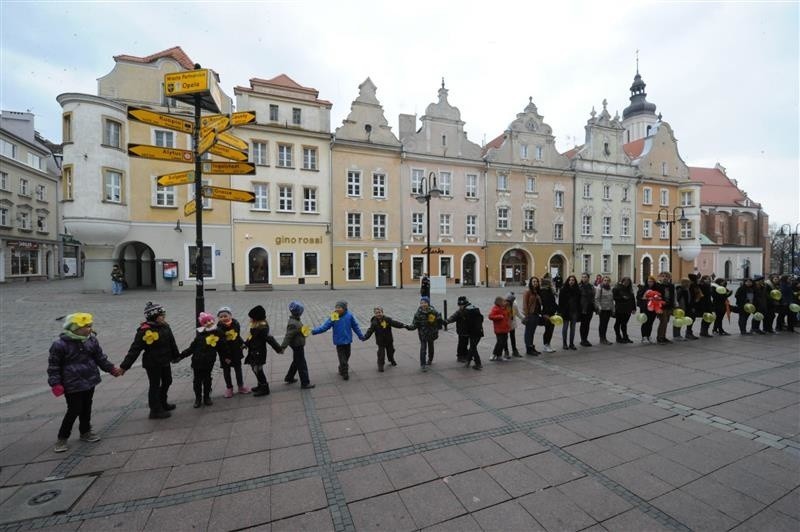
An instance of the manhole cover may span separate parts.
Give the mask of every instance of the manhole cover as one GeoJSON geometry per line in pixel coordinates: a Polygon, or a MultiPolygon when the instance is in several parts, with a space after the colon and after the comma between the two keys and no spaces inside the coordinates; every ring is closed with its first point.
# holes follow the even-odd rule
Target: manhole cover
{"type": "Polygon", "coordinates": [[[0,505],[0,524],[47,516],[68,511],[72,506],[91,485],[96,477],[75,477],[62,479],[21,486],[0,505]]]}

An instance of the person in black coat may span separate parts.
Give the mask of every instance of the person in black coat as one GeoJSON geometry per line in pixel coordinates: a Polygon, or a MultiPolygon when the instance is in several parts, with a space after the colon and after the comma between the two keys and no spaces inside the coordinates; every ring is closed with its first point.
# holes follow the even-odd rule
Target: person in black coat
{"type": "Polygon", "coordinates": [[[421,279],[420,284],[420,293],[421,297],[430,297],[430,279],[427,273],[424,273],[421,279]]]}
{"type": "Polygon", "coordinates": [[[142,365],[147,374],[149,382],[148,401],[151,419],[161,419],[170,417],[170,411],[175,409],[175,405],[168,402],[168,391],[172,381],[170,362],[180,354],[173,334],[170,327],[165,320],[165,309],[159,304],[148,302],[145,308],[144,313],[146,320],[138,328],[134,339],[124,360],[120,365],[123,373],[130,369],[143,351],[142,365]]]}
{"type": "Polygon", "coordinates": [[[264,370],[267,359],[267,343],[278,353],[282,352],[281,346],[270,333],[270,328],[266,318],[266,312],[262,305],[258,305],[249,311],[248,316],[251,320],[250,334],[245,343],[248,353],[244,362],[250,366],[257,380],[258,384],[252,391],[254,397],[269,395],[270,391],[269,386],[264,370]]]}
{"type": "MultiPolygon", "coordinates": [[[[769,314],[768,303],[769,294],[764,281],[764,276],[756,276],[753,281],[753,286],[754,298],[753,303],[756,308],[756,312],[761,313],[763,317],[769,314]]],[[[764,335],[765,331],[762,328],[762,322],[754,318],[751,323],[751,332],[758,334],[764,335]]]]}
{"type": "Polygon", "coordinates": [[[657,342],[660,346],[672,343],[666,336],[666,332],[675,303],[675,287],[672,280],[670,272],[661,272],[658,277],[658,281],[655,286],[654,289],[660,293],[663,301],[662,312],[658,315],[659,323],[657,331],[657,342]]]}
{"type": "Polygon", "coordinates": [[[594,286],[590,281],[588,272],[581,275],[581,280],[578,286],[580,293],[580,314],[579,318],[580,324],[580,345],[584,347],[589,347],[593,345],[588,340],[588,335],[592,318],[594,313],[595,305],[595,293],[594,286]]]}
{"type": "Polygon", "coordinates": [[[394,357],[395,349],[393,343],[393,337],[392,328],[406,328],[404,324],[385,315],[382,307],[374,307],[374,314],[370,321],[370,325],[364,335],[365,342],[373,333],[375,335],[377,348],[377,363],[379,372],[384,372],[385,362],[387,358],[391,366],[398,366],[394,357]]]}
{"type": "Polygon", "coordinates": [[[727,336],[730,334],[723,330],[723,317],[727,314],[729,306],[729,297],[733,294],[727,287],[727,281],[722,278],[716,278],[712,287],[712,300],[715,317],[714,325],[712,331],[721,336],[727,336]],[[720,287],[724,289],[721,294],[719,289],[720,287]]]}
{"type": "Polygon", "coordinates": [[[738,319],[738,323],[741,335],[749,335],[753,333],[747,331],[747,322],[751,315],[745,311],[745,305],[749,303],[754,304],[755,296],[754,285],[752,279],[748,278],[739,286],[735,294],[736,307],[739,315],[738,319]]]}
{"type": "Polygon", "coordinates": [[[714,305],[713,307],[711,280],[710,276],[705,275],[700,278],[698,285],[699,298],[695,303],[695,314],[701,321],[699,337],[712,337],[708,332],[710,324],[703,319],[704,314],[714,312],[714,305]]]}
{"type": "Polygon", "coordinates": [[[456,331],[458,335],[458,344],[457,351],[458,361],[466,364],[468,368],[472,362],[474,370],[482,370],[482,363],[476,347],[484,335],[483,324],[484,318],[479,309],[470,303],[466,296],[459,296],[457,301],[458,309],[447,319],[447,323],[456,323],[456,331]]]}
{"type": "Polygon", "coordinates": [[[575,330],[580,314],[581,306],[581,292],[577,282],[577,278],[573,275],[569,275],[564,285],[559,292],[558,305],[558,310],[563,319],[562,331],[563,349],[577,350],[574,344],[575,330]],[[568,340],[568,332],[569,334],[569,343],[568,340]]]}
{"type": "Polygon", "coordinates": [[[232,318],[232,310],[228,307],[222,306],[217,313],[218,325],[221,342],[219,347],[220,359],[220,364],[223,370],[223,375],[226,385],[225,398],[231,398],[233,394],[233,386],[230,369],[234,370],[239,394],[247,394],[251,392],[250,388],[245,386],[242,370],[242,365],[244,342],[241,336],[241,327],[238,321],[232,318]]]}
{"type": "Polygon", "coordinates": [[[632,282],[630,277],[624,277],[612,288],[612,295],[614,302],[614,315],[615,319],[614,328],[616,342],[621,344],[632,343],[628,335],[627,328],[628,321],[636,309],[636,297],[633,291],[632,282]]]}
{"type": "Polygon", "coordinates": [[[196,330],[196,335],[189,347],[182,351],[173,362],[177,362],[191,355],[191,365],[193,372],[193,387],[195,395],[194,408],[199,408],[203,403],[207,406],[214,405],[211,397],[212,373],[214,365],[218,355],[221,340],[220,331],[215,325],[214,316],[208,313],[200,312],[197,322],[201,325],[196,330]]]}
{"type": "Polygon", "coordinates": [[[657,314],[648,308],[648,299],[644,296],[648,291],[656,289],[656,279],[651,274],[643,285],[640,285],[636,295],[636,299],[641,313],[645,315],[647,319],[641,326],[640,332],[642,337],[641,342],[647,344],[651,343],[651,336],[653,327],[657,314]]]}
{"type": "Polygon", "coordinates": [[[550,353],[556,351],[550,346],[555,326],[549,319],[558,312],[558,308],[552,282],[548,279],[542,279],[539,291],[539,297],[541,301],[541,316],[545,330],[543,336],[543,352],[550,353]]]}

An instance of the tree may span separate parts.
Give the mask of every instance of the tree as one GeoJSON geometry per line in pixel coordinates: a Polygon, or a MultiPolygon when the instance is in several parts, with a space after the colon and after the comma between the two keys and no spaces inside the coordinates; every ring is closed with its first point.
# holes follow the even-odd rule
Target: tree
{"type": "MultiPolygon", "coordinates": [[[[769,227],[769,234],[771,249],[771,258],[770,271],[780,274],[791,273],[792,236],[786,232],[783,236],[779,235],[780,229],[777,224],[772,223],[769,227]]],[[[797,269],[800,264],[795,256],[795,268],[797,269]]],[[[798,243],[796,239],[795,244],[795,253],[797,253],[798,243]]]]}

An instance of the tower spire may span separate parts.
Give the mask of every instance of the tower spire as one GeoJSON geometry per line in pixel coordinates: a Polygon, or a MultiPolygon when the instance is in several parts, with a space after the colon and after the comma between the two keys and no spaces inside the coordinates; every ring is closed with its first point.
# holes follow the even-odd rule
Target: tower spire
{"type": "Polygon", "coordinates": [[[639,72],[639,49],[637,48],[635,52],[636,68],[636,73],[638,76],[639,72]]]}

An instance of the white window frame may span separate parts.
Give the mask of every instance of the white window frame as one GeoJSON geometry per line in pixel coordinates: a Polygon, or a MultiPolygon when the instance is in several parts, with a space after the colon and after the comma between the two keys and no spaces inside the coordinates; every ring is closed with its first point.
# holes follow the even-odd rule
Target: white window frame
{"type": "Polygon", "coordinates": [[[660,189],[660,206],[669,206],[669,190],[667,189],[662,189],[664,188],[660,189]]]}
{"type": "Polygon", "coordinates": [[[620,235],[623,237],[630,237],[630,218],[626,216],[621,218],[621,222],[620,235]]]}
{"type": "Polygon", "coordinates": [[[253,140],[251,144],[251,160],[255,165],[262,166],[267,166],[269,162],[268,152],[269,146],[267,141],[257,140],[253,140]]]}
{"type": "Polygon", "coordinates": [[[278,184],[278,212],[295,212],[294,203],[293,185],[285,184],[278,184]]]}
{"type": "Polygon", "coordinates": [[[669,238],[670,225],[666,224],[655,224],[659,226],[659,238],[663,240],[665,240],[669,238]]]}
{"type": "Polygon", "coordinates": [[[591,183],[584,183],[583,186],[583,195],[582,197],[586,199],[590,199],[592,198],[591,191],[591,187],[592,189],[591,183]]]}
{"type": "Polygon", "coordinates": [[[177,142],[177,137],[176,132],[169,130],[156,128],[152,128],[152,145],[173,149],[176,148],[177,142]]]}
{"type": "Polygon", "coordinates": [[[39,232],[44,233],[48,232],[47,226],[48,227],[47,220],[48,216],[45,214],[37,214],[37,225],[36,230],[39,232]]]}
{"type": "Polygon", "coordinates": [[[693,198],[694,194],[693,191],[681,191],[681,207],[693,207],[693,198]]]}
{"type": "Polygon", "coordinates": [[[441,192],[441,195],[449,197],[452,195],[452,172],[440,172],[438,178],[437,182],[438,188],[441,192]]]}
{"type": "Polygon", "coordinates": [[[583,269],[582,273],[589,273],[589,274],[593,273],[593,256],[590,254],[583,254],[581,257],[581,262],[583,269]]]}
{"type": "Polygon", "coordinates": [[[412,226],[411,230],[411,234],[415,236],[420,236],[424,235],[425,219],[425,214],[418,212],[413,212],[411,218],[411,222],[412,226]]]}
{"type": "Polygon", "coordinates": [[[293,278],[297,276],[295,274],[296,270],[296,254],[294,250],[290,251],[282,250],[277,253],[277,270],[278,278],[293,278]],[[291,255],[291,274],[283,274],[281,271],[281,255],[291,255]]]}
{"type": "Polygon", "coordinates": [[[478,197],[478,174],[466,174],[466,186],[465,197],[473,199],[478,197]]]}
{"type": "Polygon", "coordinates": [[[581,226],[581,236],[592,236],[592,215],[582,215],[581,226]]]}
{"type": "Polygon", "coordinates": [[[643,187],[643,191],[642,202],[643,205],[652,205],[652,189],[649,187],[643,187]]]}
{"type": "Polygon", "coordinates": [[[316,251],[302,251],[303,277],[320,277],[320,253],[316,251]],[[307,256],[312,254],[316,257],[316,274],[308,273],[306,266],[306,260],[307,256]]]}
{"type": "MultiPolygon", "coordinates": [[[[680,222],[680,239],[693,239],[693,224],[691,220],[680,222]]],[[[746,229],[743,233],[747,234],[746,229]]]]}
{"type": "Polygon", "coordinates": [[[428,273],[431,273],[428,269],[427,260],[427,255],[412,255],[410,263],[411,267],[411,272],[412,279],[417,280],[421,278],[421,276],[415,276],[414,271],[414,264],[417,260],[422,262],[421,274],[428,273]]]}
{"type": "Polygon", "coordinates": [[[268,182],[253,182],[252,185],[255,196],[255,200],[251,207],[251,211],[261,211],[266,212],[270,210],[270,187],[268,182]],[[261,190],[264,194],[260,194],[261,190]]]}
{"type": "Polygon", "coordinates": [[[39,170],[43,170],[43,158],[39,155],[29,151],[27,155],[27,165],[31,167],[39,170]]]}
{"type": "Polygon", "coordinates": [[[553,224],[553,241],[564,241],[564,224],[560,222],[553,224]]]}
{"type": "Polygon", "coordinates": [[[388,215],[385,213],[373,213],[372,218],[372,236],[373,240],[386,240],[388,232],[388,215]],[[382,231],[382,235],[378,234],[382,231]]]}
{"type": "Polygon", "coordinates": [[[603,200],[611,200],[611,186],[607,184],[603,184],[603,200]]]}
{"type": "Polygon", "coordinates": [[[448,237],[452,236],[452,215],[448,213],[440,213],[439,218],[439,233],[440,237],[448,237]]]}
{"type": "Polygon", "coordinates": [[[361,178],[362,172],[359,170],[347,170],[346,192],[348,197],[361,197],[361,178]]]}
{"type": "Polygon", "coordinates": [[[536,210],[532,208],[524,208],[523,211],[523,230],[527,232],[535,231],[536,219],[536,215],[535,217],[536,210]]]}
{"type": "Polygon", "coordinates": [[[1,154],[12,159],[16,159],[17,146],[14,144],[5,140],[6,139],[0,139],[0,154],[1,154]]]}
{"type": "Polygon", "coordinates": [[[511,209],[508,207],[498,207],[496,211],[497,218],[497,229],[500,230],[507,231],[511,230],[511,209]]]}
{"type": "Polygon", "coordinates": [[[22,196],[31,197],[30,186],[29,188],[30,182],[28,179],[20,177],[18,185],[18,194],[22,196]]]}
{"type": "Polygon", "coordinates": [[[450,266],[449,269],[449,275],[444,276],[450,280],[455,277],[454,270],[454,257],[451,255],[439,255],[438,258],[439,275],[443,276],[442,271],[442,264],[445,260],[449,261],[450,266]]]}
{"type": "Polygon", "coordinates": [[[364,259],[362,251],[347,251],[345,256],[346,258],[346,263],[345,267],[346,271],[346,281],[351,282],[358,282],[364,280],[364,259]],[[350,260],[351,256],[357,256],[359,265],[359,278],[350,278],[350,260]]]}
{"type": "Polygon", "coordinates": [[[295,125],[301,125],[302,123],[302,110],[301,108],[293,107],[292,110],[292,124],[295,125]]]}
{"type": "Polygon", "coordinates": [[[386,174],[382,172],[372,172],[372,197],[379,199],[386,199],[386,183],[387,181],[386,174]]]}
{"type": "Polygon", "coordinates": [[[413,168],[411,170],[411,194],[416,195],[422,194],[422,179],[425,175],[425,169],[413,168]]]}
{"type": "Polygon", "coordinates": [[[628,186],[624,186],[623,188],[622,201],[626,202],[630,201],[630,187],[628,186]]]}
{"type": "Polygon", "coordinates": [[[102,140],[103,146],[121,149],[122,147],[122,122],[108,118],[103,118],[103,133],[102,140]],[[116,138],[113,138],[111,127],[111,125],[117,125],[116,138]]]}
{"type": "MultiPolygon", "coordinates": [[[[193,243],[184,243],[184,257],[185,261],[184,276],[184,280],[187,281],[196,279],[196,276],[192,276],[190,270],[194,263],[194,257],[190,256],[189,249],[197,246],[193,243]]],[[[206,248],[210,248],[211,275],[204,275],[204,280],[214,280],[216,275],[216,244],[204,242],[203,247],[206,248]]]]}
{"type": "Polygon", "coordinates": [[[303,213],[318,213],[318,202],[317,193],[318,189],[315,187],[303,186],[303,213]]]}
{"type": "Polygon", "coordinates": [[[652,219],[644,219],[642,225],[642,238],[646,238],[648,239],[652,238],[652,219]]]}
{"type": "Polygon", "coordinates": [[[659,258],[659,273],[669,271],[669,260],[667,256],[662,254],[659,258]]]}
{"type": "Polygon", "coordinates": [[[611,255],[607,254],[603,254],[601,257],[601,273],[606,274],[611,273],[611,255]]]}
{"type": "Polygon", "coordinates": [[[310,170],[318,170],[318,148],[311,146],[303,146],[303,169],[310,170]]]}
{"type": "Polygon", "coordinates": [[[8,187],[9,179],[8,173],[4,171],[0,171],[0,190],[2,190],[9,191],[8,187]]]}
{"type": "Polygon", "coordinates": [[[35,196],[38,201],[47,201],[47,189],[46,185],[42,184],[37,184],[35,188],[35,196]]]}
{"type": "Polygon", "coordinates": [[[508,175],[506,174],[501,174],[503,173],[497,175],[497,190],[500,191],[508,191],[508,175]]]}
{"type": "Polygon", "coordinates": [[[158,176],[152,176],[152,186],[151,207],[162,208],[172,208],[177,206],[176,195],[176,190],[175,186],[169,186],[163,187],[158,185],[158,176]],[[161,198],[162,203],[158,203],[161,198]]]}
{"type": "Polygon", "coordinates": [[[537,145],[536,148],[536,160],[538,161],[542,161],[543,159],[543,146],[541,145],[537,145]]]}
{"type": "Polygon", "coordinates": [[[526,176],[526,187],[525,192],[531,194],[535,194],[536,192],[536,177],[534,176],[526,176]]]}
{"type": "Polygon", "coordinates": [[[612,236],[611,228],[612,222],[612,218],[609,216],[602,216],[602,236],[612,236]]]}
{"type": "Polygon", "coordinates": [[[269,104],[269,118],[271,122],[274,122],[279,121],[279,106],[276,104],[269,104]]]}
{"type": "Polygon", "coordinates": [[[465,233],[467,237],[478,237],[477,227],[478,229],[478,215],[474,214],[467,214],[465,220],[465,233]],[[473,223],[469,223],[471,218],[474,218],[473,223]]]}
{"type": "Polygon", "coordinates": [[[521,144],[520,147],[520,158],[524,160],[528,159],[528,145],[526,144],[521,144]]]}
{"type": "Polygon", "coordinates": [[[362,238],[362,231],[361,231],[363,220],[362,212],[346,212],[346,231],[347,239],[352,239],[356,240],[362,238]]]}
{"type": "Polygon", "coordinates": [[[11,211],[9,207],[4,205],[0,205],[0,226],[5,227],[10,227],[9,222],[10,224],[10,213],[11,211]]]}
{"type": "Polygon", "coordinates": [[[120,171],[113,169],[105,168],[107,169],[103,169],[103,201],[107,203],[122,204],[124,201],[123,192],[124,188],[124,174],[120,171]],[[111,175],[119,177],[119,183],[117,184],[109,182],[109,178],[113,176],[111,175]],[[118,191],[119,199],[113,199],[113,191],[118,191]],[[109,195],[111,195],[111,199],[109,199],[109,195]]]}
{"type": "Polygon", "coordinates": [[[277,162],[277,166],[281,168],[293,168],[293,145],[286,143],[277,143],[278,157],[277,162]]]}
{"type": "Polygon", "coordinates": [[[554,193],[554,208],[559,209],[563,209],[564,207],[564,197],[565,195],[563,190],[556,190],[554,193]]]}
{"type": "Polygon", "coordinates": [[[18,223],[17,227],[21,230],[31,230],[32,228],[31,224],[32,224],[31,214],[29,211],[20,209],[18,212],[18,223]]]}

